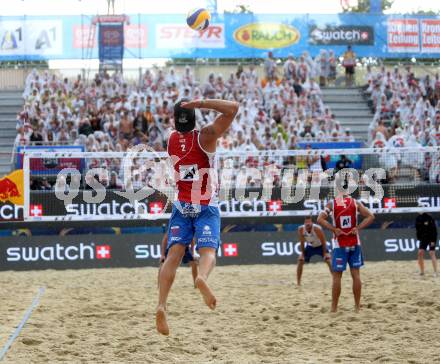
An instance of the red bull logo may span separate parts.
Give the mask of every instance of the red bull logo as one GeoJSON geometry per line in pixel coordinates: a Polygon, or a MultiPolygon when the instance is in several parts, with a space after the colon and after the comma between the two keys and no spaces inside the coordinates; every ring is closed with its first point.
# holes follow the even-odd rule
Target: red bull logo
{"type": "Polygon", "coordinates": [[[0,199],[4,201],[8,200],[11,198],[16,197],[20,197],[21,195],[16,184],[8,178],[3,178],[5,179],[0,180],[0,199]]]}
{"type": "Polygon", "coordinates": [[[23,172],[22,170],[17,170],[1,179],[0,180],[0,202],[9,202],[15,205],[24,205],[23,172]]]}

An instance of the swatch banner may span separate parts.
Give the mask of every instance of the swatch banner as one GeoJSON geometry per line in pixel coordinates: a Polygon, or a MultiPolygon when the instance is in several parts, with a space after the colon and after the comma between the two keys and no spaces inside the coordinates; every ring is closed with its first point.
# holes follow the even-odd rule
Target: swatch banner
{"type": "Polygon", "coordinates": [[[205,31],[197,32],[190,29],[186,24],[185,15],[159,14],[130,14],[121,32],[104,24],[99,32],[91,16],[46,16],[0,17],[0,60],[95,59],[105,55],[98,51],[98,43],[106,40],[107,57],[116,57],[121,55],[122,43],[125,49],[124,58],[266,58],[268,51],[272,51],[275,57],[286,57],[290,54],[298,56],[305,51],[315,57],[322,49],[333,50],[339,57],[346,49],[347,45],[352,45],[358,57],[367,57],[394,58],[398,57],[437,58],[440,53],[440,17],[393,15],[351,14],[224,14],[213,14],[211,24],[205,31]]]}
{"type": "MultiPolygon", "coordinates": [[[[158,266],[161,250],[162,234],[147,234],[103,235],[14,237],[0,238],[0,271],[5,270],[71,269],[94,268],[158,266]]],[[[296,231],[292,232],[263,232],[225,233],[221,235],[222,243],[218,251],[217,265],[258,264],[295,264],[300,253],[300,245],[296,231]]],[[[366,263],[373,261],[400,260],[416,260],[418,245],[414,230],[408,229],[368,229],[360,232],[363,252],[366,263]]],[[[327,231],[327,245],[331,250],[331,238],[327,231]]],[[[315,256],[311,261],[320,262],[319,257],[315,256]]]]}
{"type": "MultiPolygon", "coordinates": [[[[70,191],[73,195],[62,200],[57,197],[54,191],[31,191],[29,213],[33,220],[40,220],[44,217],[56,217],[60,220],[98,221],[112,219],[145,219],[142,214],[156,215],[158,219],[162,218],[162,213],[171,213],[171,204],[167,202],[167,196],[158,192],[153,193],[145,199],[136,198],[132,201],[122,196],[120,192],[108,190],[102,199],[97,197],[97,192],[93,190],[85,191],[70,191]]],[[[322,187],[319,191],[319,197],[311,197],[317,192],[310,188],[304,189],[304,197],[297,202],[283,203],[282,198],[283,191],[279,188],[274,188],[269,196],[262,200],[264,192],[262,188],[249,188],[244,192],[247,199],[243,200],[236,196],[242,191],[220,189],[219,194],[220,199],[219,206],[222,217],[246,216],[260,218],[272,215],[277,212],[296,212],[317,214],[324,209],[333,194],[333,190],[328,187],[322,187]]],[[[380,209],[384,212],[393,213],[394,208],[405,208],[420,207],[428,209],[440,207],[440,200],[439,185],[421,185],[415,186],[383,185],[384,197],[380,200],[360,200],[370,209],[380,209]]],[[[291,190],[291,196],[301,193],[302,189],[291,190]]],[[[359,190],[353,193],[353,197],[360,199],[359,190]]],[[[173,196],[173,191],[169,190],[166,195],[173,196]]]]}

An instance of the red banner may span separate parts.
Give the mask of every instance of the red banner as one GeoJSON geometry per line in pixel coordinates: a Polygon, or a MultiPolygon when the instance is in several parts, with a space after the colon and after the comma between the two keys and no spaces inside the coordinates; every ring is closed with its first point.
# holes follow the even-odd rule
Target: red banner
{"type": "MultiPolygon", "coordinates": [[[[93,26],[87,25],[82,26],[80,25],[74,25],[73,30],[73,48],[77,49],[86,48],[97,48],[97,28],[93,26]]],[[[124,25],[124,46],[127,48],[147,48],[147,37],[148,39],[147,26],[145,25],[124,25]]]]}
{"type": "Polygon", "coordinates": [[[418,20],[416,19],[389,19],[387,23],[387,30],[388,48],[389,52],[420,52],[420,41],[419,43],[420,34],[418,20]]]}
{"type": "Polygon", "coordinates": [[[421,22],[422,46],[422,52],[433,53],[440,52],[440,20],[434,19],[422,19],[421,22]]]}

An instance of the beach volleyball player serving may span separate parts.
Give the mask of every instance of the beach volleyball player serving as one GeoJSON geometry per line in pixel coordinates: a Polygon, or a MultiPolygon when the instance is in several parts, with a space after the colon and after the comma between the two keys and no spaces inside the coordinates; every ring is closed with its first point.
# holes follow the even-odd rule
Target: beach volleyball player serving
{"type": "Polygon", "coordinates": [[[156,325],[158,332],[165,335],[169,334],[166,312],[167,297],[186,248],[194,240],[200,257],[199,262],[199,271],[195,283],[208,307],[212,309],[216,308],[216,298],[207,283],[208,277],[215,265],[217,251],[220,241],[220,216],[217,199],[217,173],[213,164],[217,141],[230,126],[238,110],[239,104],[236,102],[220,100],[197,100],[193,101],[181,100],[175,104],[174,109],[175,130],[171,134],[168,141],[168,153],[172,161],[176,183],[177,195],[173,204],[172,212],[168,227],[168,240],[167,245],[168,255],[159,274],[159,301],[156,313],[156,325]],[[199,131],[195,129],[196,123],[195,108],[211,109],[219,113],[214,122],[204,127],[199,131]]]}

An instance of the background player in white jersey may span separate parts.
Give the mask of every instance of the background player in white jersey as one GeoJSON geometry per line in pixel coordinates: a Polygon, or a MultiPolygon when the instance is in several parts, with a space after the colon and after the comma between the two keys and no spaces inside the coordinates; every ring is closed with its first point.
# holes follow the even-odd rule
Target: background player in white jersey
{"type": "Polygon", "coordinates": [[[228,129],[234,119],[239,107],[237,102],[221,100],[196,100],[192,101],[182,100],[174,105],[174,122],[176,130],[170,134],[167,150],[173,164],[177,193],[168,227],[168,241],[167,245],[168,255],[161,269],[159,279],[159,300],[156,312],[156,327],[158,332],[165,335],[169,334],[166,311],[167,298],[174,280],[177,269],[185,253],[186,248],[194,240],[200,257],[198,274],[195,280],[195,286],[200,292],[207,306],[211,309],[215,309],[217,300],[207,282],[209,276],[215,265],[217,252],[220,242],[220,214],[218,206],[217,195],[218,184],[214,159],[217,141],[228,129]],[[195,129],[196,124],[195,113],[196,108],[211,109],[219,113],[214,122],[203,127],[200,131],[195,129]]]}
{"type": "Polygon", "coordinates": [[[328,266],[331,274],[330,256],[326,244],[326,239],[323,231],[319,225],[314,224],[311,216],[307,216],[305,219],[304,224],[298,228],[298,232],[300,243],[301,254],[298,258],[297,267],[297,285],[300,286],[303,269],[304,264],[310,262],[311,257],[315,255],[321,255],[328,266]]]}

